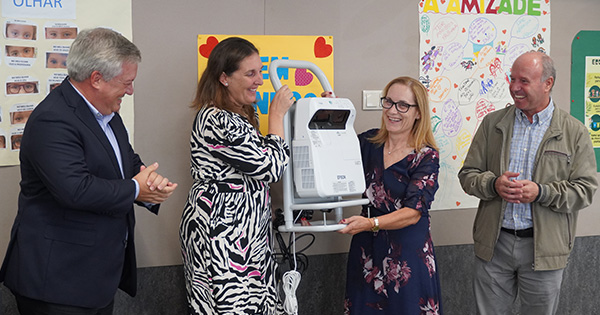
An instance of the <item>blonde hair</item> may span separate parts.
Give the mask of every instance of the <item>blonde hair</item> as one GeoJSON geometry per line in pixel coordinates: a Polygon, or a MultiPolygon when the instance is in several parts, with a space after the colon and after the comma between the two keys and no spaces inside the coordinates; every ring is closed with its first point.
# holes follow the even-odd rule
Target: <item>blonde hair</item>
{"type": "MultiPolygon", "coordinates": [[[[429,146],[437,150],[438,149],[434,138],[431,123],[428,94],[427,89],[417,80],[407,76],[403,76],[394,79],[387,84],[383,91],[383,96],[386,97],[388,92],[392,85],[399,84],[410,88],[416,99],[417,110],[420,116],[420,119],[416,120],[411,131],[411,138],[408,144],[415,148],[418,151],[425,146],[429,146]]],[[[383,145],[389,136],[383,117],[382,118],[381,127],[377,134],[368,140],[379,145],[383,145]]]]}

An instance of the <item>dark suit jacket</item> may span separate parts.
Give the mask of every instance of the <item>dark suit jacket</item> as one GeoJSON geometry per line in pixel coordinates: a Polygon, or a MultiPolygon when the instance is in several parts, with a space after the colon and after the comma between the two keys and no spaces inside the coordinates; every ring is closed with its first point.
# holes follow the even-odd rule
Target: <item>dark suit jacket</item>
{"type": "MultiPolygon", "coordinates": [[[[129,143],[127,133],[120,116],[116,113],[110,124],[118,141],[122,159],[124,178],[122,178],[115,155],[110,143],[84,100],[66,79],[62,84],[51,92],[35,109],[26,124],[20,149],[21,185],[18,211],[11,233],[11,239],[0,273],[0,280],[15,293],[30,298],[55,303],[94,308],[106,306],[114,297],[118,287],[134,297],[136,291],[136,267],[134,241],[134,214],[135,184],[131,179],[139,170],[142,162],[129,143]]],[[[157,205],[149,208],[154,213],[159,212],[157,205]]]]}

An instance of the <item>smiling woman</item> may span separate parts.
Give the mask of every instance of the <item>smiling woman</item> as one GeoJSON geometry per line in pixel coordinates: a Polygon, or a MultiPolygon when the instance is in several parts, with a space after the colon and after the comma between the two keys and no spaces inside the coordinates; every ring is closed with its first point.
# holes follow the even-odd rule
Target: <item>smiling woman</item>
{"type": "Polygon", "coordinates": [[[263,66],[256,47],[244,38],[230,37],[218,43],[210,54],[206,68],[198,84],[195,99],[192,106],[197,112],[191,136],[191,171],[194,181],[181,219],[180,236],[186,280],[189,314],[242,314],[275,314],[278,304],[275,277],[275,263],[270,242],[271,236],[271,205],[268,185],[279,180],[289,160],[289,149],[283,138],[283,117],[293,102],[291,90],[286,85],[276,93],[269,108],[269,135],[264,136],[260,134],[253,104],[256,100],[256,89],[263,84],[261,71],[263,66]]]}
{"type": "Polygon", "coordinates": [[[427,89],[418,81],[409,77],[400,77],[389,82],[383,91],[382,104],[382,123],[380,129],[372,129],[359,135],[364,172],[367,188],[363,195],[369,199],[369,204],[364,206],[361,214],[342,220],[347,226],[338,232],[354,235],[348,257],[345,306],[347,314],[379,314],[383,311],[388,314],[442,314],[441,291],[433,243],[430,233],[430,220],[429,209],[438,188],[439,158],[430,122],[427,89]]]}

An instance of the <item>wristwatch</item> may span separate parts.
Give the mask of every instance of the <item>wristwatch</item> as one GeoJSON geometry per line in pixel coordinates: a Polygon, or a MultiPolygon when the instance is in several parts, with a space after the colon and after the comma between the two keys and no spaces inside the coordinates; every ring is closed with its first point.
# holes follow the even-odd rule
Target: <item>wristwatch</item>
{"type": "Polygon", "coordinates": [[[372,232],[378,232],[380,230],[379,221],[377,217],[374,217],[373,220],[373,227],[371,229],[372,232]]]}

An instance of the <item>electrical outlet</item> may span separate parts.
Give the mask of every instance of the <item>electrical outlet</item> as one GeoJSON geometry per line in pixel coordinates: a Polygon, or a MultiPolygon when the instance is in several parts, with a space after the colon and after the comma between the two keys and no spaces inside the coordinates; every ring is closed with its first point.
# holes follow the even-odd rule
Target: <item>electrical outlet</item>
{"type": "Polygon", "coordinates": [[[382,108],[380,104],[381,90],[363,90],[363,110],[381,110],[382,108]]]}

